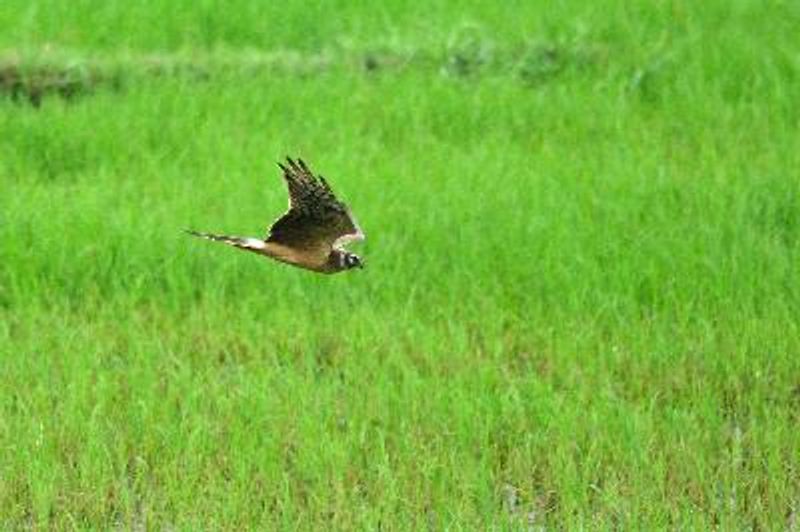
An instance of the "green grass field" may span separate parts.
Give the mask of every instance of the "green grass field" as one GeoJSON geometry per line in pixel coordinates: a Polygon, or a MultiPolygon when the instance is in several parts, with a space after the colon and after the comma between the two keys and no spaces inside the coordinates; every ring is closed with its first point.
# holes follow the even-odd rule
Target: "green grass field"
{"type": "Polygon", "coordinates": [[[412,5],[396,0],[371,10],[349,2],[262,4],[258,2],[81,2],[5,0],[0,9],[0,527],[4,529],[556,529],[791,529],[800,527],[800,11],[789,1],[441,3],[412,5]],[[259,236],[286,207],[286,193],[275,162],[288,155],[305,157],[352,207],[369,238],[356,248],[367,269],[322,277],[183,235],[185,228],[259,236]]]}

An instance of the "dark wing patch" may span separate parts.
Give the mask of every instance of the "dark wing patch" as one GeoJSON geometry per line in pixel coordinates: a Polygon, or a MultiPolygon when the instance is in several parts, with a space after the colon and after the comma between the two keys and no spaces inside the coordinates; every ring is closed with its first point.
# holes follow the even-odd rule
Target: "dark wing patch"
{"type": "Polygon", "coordinates": [[[302,159],[295,161],[287,157],[288,166],[278,162],[278,165],[283,171],[288,188],[290,204],[290,208],[294,208],[305,211],[312,209],[319,209],[323,208],[342,211],[346,210],[345,205],[337,200],[326,180],[321,176],[315,177],[302,159]]]}
{"type": "Polygon", "coordinates": [[[278,163],[284,174],[288,186],[290,210],[274,223],[270,230],[266,240],[306,250],[319,250],[327,253],[335,242],[343,237],[350,236],[357,238],[362,235],[360,229],[352,218],[346,205],[337,199],[328,184],[322,176],[315,176],[302,159],[294,160],[287,158],[287,164],[278,163]]]}

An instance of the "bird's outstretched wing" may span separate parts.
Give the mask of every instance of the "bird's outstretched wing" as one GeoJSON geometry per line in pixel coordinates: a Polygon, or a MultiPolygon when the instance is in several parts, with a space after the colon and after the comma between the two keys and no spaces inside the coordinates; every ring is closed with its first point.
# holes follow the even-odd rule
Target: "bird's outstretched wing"
{"type": "Polygon", "coordinates": [[[323,176],[315,176],[301,159],[293,160],[287,157],[287,164],[278,163],[283,172],[288,187],[289,197],[289,210],[273,224],[265,241],[284,245],[293,248],[319,254],[321,259],[326,258],[334,246],[340,246],[348,241],[364,239],[364,235],[346,205],[337,199],[323,176]]]}

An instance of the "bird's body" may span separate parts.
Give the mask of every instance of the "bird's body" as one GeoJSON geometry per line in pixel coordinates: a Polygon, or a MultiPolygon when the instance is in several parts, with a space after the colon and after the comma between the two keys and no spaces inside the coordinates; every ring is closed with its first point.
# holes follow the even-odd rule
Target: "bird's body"
{"type": "Polygon", "coordinates": [[[302,160],[295,161],[287,158],[288,166],[279,163],[289,190],[289,210],[274,223],[265,239],[222,235],[187,230],[189,234],[266,256],[281,262],[316,272],[330,274],[363,266],[359,257],[342,248],[346,242],[364,239],[364,235],[346,205],[338,200],[322,176],[314,176],[302,160]]]}

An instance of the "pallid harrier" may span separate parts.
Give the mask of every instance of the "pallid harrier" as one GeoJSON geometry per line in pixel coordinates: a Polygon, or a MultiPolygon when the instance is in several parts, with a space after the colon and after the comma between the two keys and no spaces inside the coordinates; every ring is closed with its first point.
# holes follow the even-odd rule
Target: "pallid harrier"
{"type": "Polygon", "coordinates": [[[288,186],[289,200],[289,210],[274,223],[265,239],[211,234],[187,230],[189,234],[260,254],[288,264],[321,273],[331,274],[363,266],[361,259],[356,255],[347,251],[343,247],[347,242],[365,239],[364,235],[347,206],[336,198],[329,185],[321,175],[315,176],[301,159],[293,160],[287,157],[287,166],[278,162],[288,186]]]}

